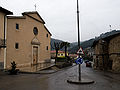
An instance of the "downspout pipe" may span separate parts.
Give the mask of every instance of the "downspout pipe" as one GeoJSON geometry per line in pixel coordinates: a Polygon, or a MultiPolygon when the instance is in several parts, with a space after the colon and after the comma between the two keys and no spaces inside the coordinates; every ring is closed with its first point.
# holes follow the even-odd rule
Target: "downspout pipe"
{"type": "Polygon", "coordinates": [[[4,17],[4,41],[3,48],[6,48],[6,14],[4,17]]]}
{"type": "Polygon", "coordinates": [[[5,13],[4,20],[4,43],[3,47],[4,51],[4,69],[8,68],[7,67],[7,65],[6,62],[7,64],[6,57],[6,33],[7,31],[6,32],[7,28],[6,24],[7,26],[6,19],[6,15],[5,13]]]}

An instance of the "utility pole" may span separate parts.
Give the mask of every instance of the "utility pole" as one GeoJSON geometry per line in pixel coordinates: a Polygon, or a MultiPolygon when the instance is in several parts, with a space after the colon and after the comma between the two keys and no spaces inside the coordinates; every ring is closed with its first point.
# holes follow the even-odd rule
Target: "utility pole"
{"type": "MultiPolygon", "coordinates": [[[[79,28],[80,30],[79,25],[79,1],[77,0],[77,23],[78,35],[78,47],[80,50],[80,31],[79,28]]],[[[79,64],[79,81],[81,81],[81,64],[79,64]]],[[[80,57],[80,52],[79,54],[79,59],[80,57]]]]}
{"type": "MultiPolygon", "coordinates": [[[[75,79],[71,80],[67,80],[68,83],[79,84],[89,84],[94,83],[94,81],[89,79],[81,79],[81,64],[80,62],[78,68],[79,66],[79,76],[77,80],[75,79]]],[[[77,22],[78,36],[78,47],[80,50],[80,33],[79,20],[79,2],[78,1],[80,0],[77,0],[77,22]]],[[[81,53],[80,52],[78,53],[79,55],[78,59],[82,58],[80,57],[81,53]]]]}

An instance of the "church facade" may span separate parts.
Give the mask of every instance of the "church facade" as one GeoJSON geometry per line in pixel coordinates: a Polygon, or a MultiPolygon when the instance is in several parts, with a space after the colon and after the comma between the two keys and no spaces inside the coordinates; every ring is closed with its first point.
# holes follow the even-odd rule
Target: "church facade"
{"type": "Polygon", "coordinates": [[[6,47],[6,62],[3,63],[6,63],[6,67],[4,68],[10,68],[12,60],[13,61],[15,61],[17,65],[17,68],[23,71],[36,71],[46,67],[49,66],[50,58],[50,46],[51,34],[46,27],[45,24],[44,20],[41,17],[37,11],[33,11],[35,12],[26,12],[22,13],[22,16],[8,16],[7,19],[7,31],[6,38],[7,36],[6,47]]]}

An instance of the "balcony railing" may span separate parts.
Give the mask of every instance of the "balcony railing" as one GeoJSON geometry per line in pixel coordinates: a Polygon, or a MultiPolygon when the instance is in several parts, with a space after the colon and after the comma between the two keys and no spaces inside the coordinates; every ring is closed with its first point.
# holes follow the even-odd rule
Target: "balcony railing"
{"type": "Polygon", "coordinates": [[[0,48],[5,48],[6,46],[6,39],[5,41],[5,45],[4,43],[4,39],[1,39],[0,37],[0,48]]]}

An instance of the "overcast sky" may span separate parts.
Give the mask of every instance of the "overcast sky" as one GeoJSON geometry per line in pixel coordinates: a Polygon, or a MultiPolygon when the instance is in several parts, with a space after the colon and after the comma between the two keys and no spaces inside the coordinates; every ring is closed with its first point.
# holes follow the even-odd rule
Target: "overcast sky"
{"type": "MultiPolygon", "coordinates": [[[[78,0],[23,0],[0,0],[0,6],[9,10],[13,12],[15,16],[16,15],[21,15],[22,12],[29,11],[35,11],[35,9],[34,5],[36,4],[37,8],[36,9],[40,15],[44,20],[46,23],[46,25],[49,30],[52,34],[52,37],[58,39],[60,39],[66,41],[73,42],[77,41],[77,28],[76,5],[76,1],[78,0]]],[[[96,36],[98,36],[102,33],[104,33],[110,31],[109,25],[113,26],[112,27],[112,29],[120,29],[120,0],[79,0],[80,10],[80,23],[81,29],[80,27],[81,33],[81,39],[82,41],[87,40],[96,36]]]]}

